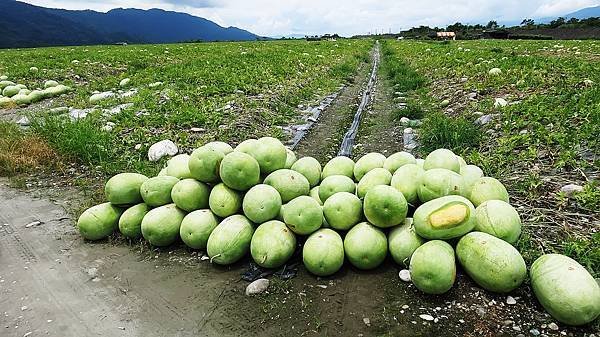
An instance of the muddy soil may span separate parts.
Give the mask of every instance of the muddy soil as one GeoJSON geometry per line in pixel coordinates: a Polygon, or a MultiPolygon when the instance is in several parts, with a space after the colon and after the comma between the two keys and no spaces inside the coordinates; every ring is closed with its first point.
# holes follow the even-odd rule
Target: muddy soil
{"type": "Polygon", "coordinates": [[[85,242],[77,233],[74,222],[59,204],[9,187],[4,179],[0,185],[0,303],[0,336],[165,336],[432,336],[515,336],[533,329],[547,335],[589,336],[594,327],[550,329],[548,324],[554,321],[536,304],[529,287],[524,286],[511,295],[517,300],[515,305],[506,304],[507,295],[485,293],[460,273],[455,287],[445,296],[425,296],[408,283],[401,282],[396,274],[401,269],[390,261],[373,271],[362,272],[347,265],[332,278],[315,278],[301,267],[297,277],[286,282],[272,277],[268,293],[253,297],[244,296],[246,284],[240,276],[248,269],[248,259],[230,267],[215,267],[202,258],[203,254],[178,246],[162,250],[152,249],[140,243],[128,243],[117,237],[98,243],[85,242]],[[435,321],[426,321],[419,315],[431,315],[435,321]]]}

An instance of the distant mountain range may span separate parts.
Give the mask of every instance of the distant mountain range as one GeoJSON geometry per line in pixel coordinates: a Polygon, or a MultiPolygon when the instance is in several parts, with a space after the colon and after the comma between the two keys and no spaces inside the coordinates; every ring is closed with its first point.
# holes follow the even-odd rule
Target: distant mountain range
{"type": "Polygon", "coordinates": [[[223,27],[209,20],[183,13],[154,9],[147,10],[133,9],[114,9],[106,13],[87,10],[78,10],[50,9],[12,0],[0,0],[0,48],[33,47],[49,46],[109,44],[124,42],[131,43],[170,43],[190,41],[244,41],[255,40],[260,37],[248,31],[234,27],[223,27]]]}
{"type": "Polygon", "coordinates": [[[570,13],[553,17],[547,17],[534,19],[536,23],[542,23],[546,24],[551,22],[559,17],[563,17],[568,20],[572,18],[582,19],[586,19],[592,17],[600,17],[600,6],[596,6],[594,7],[590,7],[586,8],[570,13]]]}
{"type": "Polygon", "coordinates": [[[572,13],[566,15],[565,18],[568,19],[575,18],[580,19],[584,19],[592,17],[600,17],[600,6],[594,6],[596,7],[591,7],[582,9],[572,13]]]}

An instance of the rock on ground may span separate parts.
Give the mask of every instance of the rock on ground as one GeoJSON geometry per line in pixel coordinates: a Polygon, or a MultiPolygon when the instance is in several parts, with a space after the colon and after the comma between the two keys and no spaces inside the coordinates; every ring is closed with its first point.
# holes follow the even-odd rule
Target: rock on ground
{"type": "Polygon", "coordinates": [[[573,184],[569,184],[564,186],[563,186],[560,191],[568,195],[571,195],[575,193],[579,193],[583,191],[583,187],[579,185],[573,184]]]}
{"type": "Polygon", "coordinates": [[[399,272],[399,277],[402,281],[406,282],[410,282],[411,280],[410,271],[408,270],[404,269],[399,272]]]}
{"type": "Polygon", "coordinates": [[[166,156],[173,156],[178,153],[178,149],[177,145],[170,140],[163,140],[154,144],[149,148],[148,155],[149,160],[155,162],[166,156]]]}
{"type": "Polygon", "coordinates": [[[259,279],[247,285],[246,292],[245,292],[248,296],[262,293],[262,292],[266,291],[270,283],[268,279],[259,279]]]}

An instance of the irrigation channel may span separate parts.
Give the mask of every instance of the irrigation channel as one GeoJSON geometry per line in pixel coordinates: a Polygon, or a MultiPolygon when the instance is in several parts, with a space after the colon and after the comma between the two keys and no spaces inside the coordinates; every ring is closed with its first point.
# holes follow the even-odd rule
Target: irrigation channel
{"type": "Polygon", "coordinates": [[[310,110],[305,124],[298,126],[298,130],[288,144],[295,151],[304,156],[311,156],[323,162],[337,155],[352,156],[359,129],[365,112],[372,102],[376,90],[380,60],[380,44],[376,41],[370,53],[370,62],[366,62],[358,68],[355,78],[338,92],[326,97],[319,107],[310,110]]]}
{"type": "Polygon", "coordinates": [[[375,88],[380,60],[380,48],[379,41],[376,41],[374,48],[372,69],[368,84],[363,93],[361,101],[355,114],[352,122],[342,141],[338,155],[350,157],[352,152],[364,110],[371,103],[375,88]]]}

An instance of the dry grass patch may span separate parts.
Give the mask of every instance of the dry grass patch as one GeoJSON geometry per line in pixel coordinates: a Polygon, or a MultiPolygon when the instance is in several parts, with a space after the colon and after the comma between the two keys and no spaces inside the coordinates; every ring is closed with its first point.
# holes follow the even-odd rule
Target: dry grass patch
{"type": "Polygon", "coordinates": [[[45,167],[56,169],[61,169],[62,165],[57,154],[44,139],[38,136],[24,132],[17,126],[11,123],[5,122],[0,122],[0,175],[5,176],[13,176],[45,167]]]}

